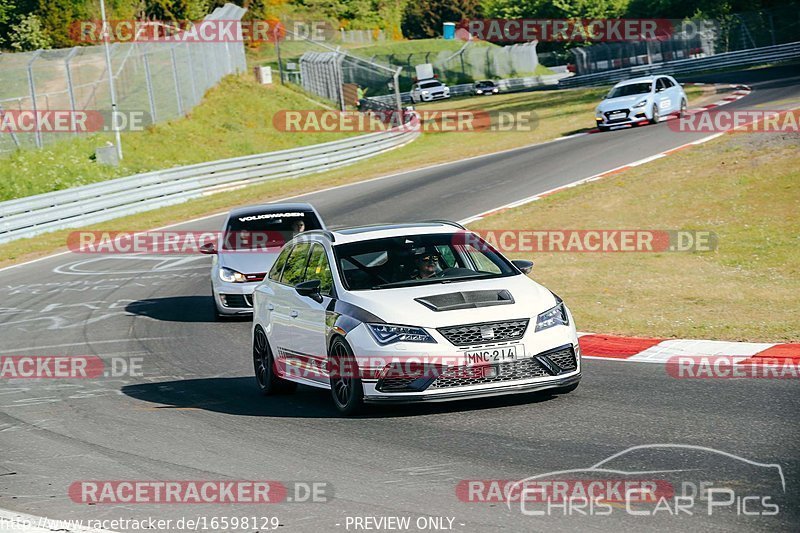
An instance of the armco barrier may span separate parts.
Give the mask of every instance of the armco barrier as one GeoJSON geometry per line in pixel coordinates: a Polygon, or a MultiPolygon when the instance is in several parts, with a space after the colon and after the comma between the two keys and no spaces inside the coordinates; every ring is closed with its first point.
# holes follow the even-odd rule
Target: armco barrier
{"type": "Polygon", "coordinates": [[[344,166],[398,147],[415,139],[419,134],[419,129],[409,125],[393,130],[363,135],[316,145],[250,156],[215,161],[140,174],[60,191],[7,201],[0,204],[0,243],[66,228],[79,227],[182,202],[191,199],[272,179],[300,176],[344,166]]]}
{"type": "Polygon", "coordinates": [[[781,62],[800,58],[800,42],[779,45],[724,53],[700,58],[678,60],[646,65],[640,65],[597,73],[571,77],[559,81],[558,88],[564,88],[610,84],[628,79],[653,74],[679,75],[728,68],[747,67],[757,65],[781,62]]]}

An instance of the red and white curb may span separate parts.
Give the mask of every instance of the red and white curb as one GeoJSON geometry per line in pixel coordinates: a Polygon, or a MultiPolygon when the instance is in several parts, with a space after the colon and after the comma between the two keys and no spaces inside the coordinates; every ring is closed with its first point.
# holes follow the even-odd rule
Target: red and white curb
{"type": "Polygon", "coordinates": [[[662,339],[579,333],[579,340],[582,358],[595,359],[609,359],[623,362],[666,363],[677,356],[702,357],[722,357],[729,358],[735,363],[774,363],[778,361],[792,361],[800,363],[800,343],[766,343],[679,339],[662,339]]]}
{"type": "MultiPolygon", "coordinates": [[[[604,178],[661,158],[687,148],[705,143],[721,136],[727,132],[718,132],[695,141],[690,142],[671,149],[601,173],[519,200],[484,212],[460,221],[462,225],[469,224],[487,217],[536,201],[560,191],[604,178]]],[[[725,105],[749,95],[752,89],[744,85],[732,85],[727,87],[736,89],[730,96],[701,108],[693,109],[692,113],[700,112],[725,105]]]]}
{"type": "MultiPolygon", "coordinates": [[[[707,111],[730,103],[738,100],[750,94],[752,90],[748,85],[729,85],[727,86],[717,86],[720,88],[735,89],[729,95],[715,102],[702,107],[690,110],[692,113],[707,111]]],[[[701,86],[706,85],[701,83],[695,83],[691,84],[686,84],[684,85],[701,86]]]]}

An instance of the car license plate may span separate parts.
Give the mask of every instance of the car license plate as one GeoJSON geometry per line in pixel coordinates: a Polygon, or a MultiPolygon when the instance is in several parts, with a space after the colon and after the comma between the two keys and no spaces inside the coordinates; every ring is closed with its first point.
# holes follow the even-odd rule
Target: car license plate
{"type": "Polygon", "coordinates": [[[613,113],[608,117],[612,120],[623,118],[625,117],[625,113],[613,113]]]}
{"type": "Polygon", "coordinates": [[[469,366],[499,363],[515,360],[524,356],[524,347],[521,345],[512,345],[508,346],[470,350],[464,352],[466,363],[469,366]]]}

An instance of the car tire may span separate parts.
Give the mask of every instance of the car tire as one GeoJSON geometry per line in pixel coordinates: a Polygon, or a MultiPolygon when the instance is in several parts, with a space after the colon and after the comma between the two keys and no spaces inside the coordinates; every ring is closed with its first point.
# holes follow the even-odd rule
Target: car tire
{"type": "Polygon", "coordinates": [[[580,382],[577,382],[570,385],[553,389],[552,392],[554,394],[567,394],[573,391],[578,387],[580,382]]]}
{"type": "Polygon", "coordinates": [[[682,99],[678,114],[679,119],[680,118],[686,116],[687,112],[687,103],[685,99],[682,99]]]}
{"type": "Polygon", "coordinates": [[[336,337],[331,344],[329,352],[329,358],[331,365],[330,383],[332,399],[338,411],[344,415],[349,416],[359,413],[364,408],[363,395],[363,387],[361,381],[358,377],[358,368],[352,350],[344,339],[340,337],[336,337]]]}
{"type": "Polygon", "coordinates": [[[253,349],[253,359],[256,382],[262,394],[267,395],[284,394],[294,392],[298,384],[281,378],[275,373],[275,364],[273,355],[265,332],[259,325],[254,330],[253,349]]]}
{"type": "Polygon", "coordinates": [[[654,105],[652,111],[652,115],[650,121],[651,124],[656,124],[658,123],[660,119],[658,107],[657,105],[654,105]]]}

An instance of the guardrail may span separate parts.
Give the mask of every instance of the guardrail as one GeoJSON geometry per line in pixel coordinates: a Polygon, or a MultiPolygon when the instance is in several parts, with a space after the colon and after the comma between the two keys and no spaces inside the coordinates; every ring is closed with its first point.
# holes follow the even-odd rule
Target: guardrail
{"type": "Polygon", "coordinates": [[[781,45],[723,53],[701,58],[684,59],[646,65],[640,65],[597,73],[571,77],[559,81],[558,88],[566,88],[583,86],[604,85],[651,74],[665,74],[669,75],[686,74],[732,67],[747,67],[755,65],[785,61],[800,58],[800,41],[781,45]]]}
{"type": "Polygon", "coordinates": [[[400,128],[304,147],[250,156],[227,159],[144,173],[79,187],[12,200],[0,203],[0,243],[62,229],[84,226],[136,213],[183,202],[195,198],[268,180],[306,175],[348,165],[398,147],[415,139],[419,134],[419,128],[407,126],[400,128]]]}
{"type": "MultiPolygon", "coordinates": [[[[558,84],[559,80],[572,75],[569,73],[556,73],[558,74],[496,80],[495,83],[499,88],[501,92],[512,92],[545,85],[554,85],[558,84]]],[[[472,95],[474,87],[473,83],[468,83],[449,86],[451,96],[459,96],[472,95]]],[[[367,100],[394,107],[395,104],[393,95],[381,95],[383,96],[368,97],[367,100]]],[[[401,92],[400,95],[402,103],[411,103],[410,92],[401,92]]]]}

